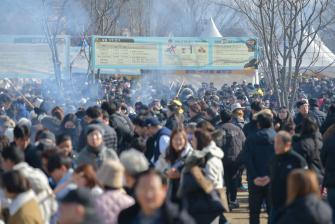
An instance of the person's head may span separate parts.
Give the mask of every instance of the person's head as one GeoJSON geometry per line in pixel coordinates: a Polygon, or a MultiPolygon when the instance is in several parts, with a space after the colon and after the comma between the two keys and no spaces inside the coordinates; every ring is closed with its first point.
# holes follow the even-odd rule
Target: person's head
{"type": "Polygon", "coordinates": [[[74,114],[70,113],[66,115],[63,120],[61,126],[62,127],[65,129],[72,129],[76,128],[77,124],[77,116],[74,114]]]}
{"type": "Polygon", "coordinates": [[[120,156],[120,161],[123,165],[125,169],[125,186],[129,188],[133,188],[136,180],[136,177],[141,173],[149,169],[149,163],[147,159],[143,153],[139,151],[134,149],[123,151],[120,156]]]}
{"type": "Polygon", "coordinates": [[[202,121],[201,121],[197,124],[197,128],[202,130],[204,131],[211,132],[215,131],[215,129],[213,125],[209,122],[205,120],[202,121]]]}
{"type": "Polygon", "coordinates": [[[287,184],[287,204],[291,204],[293,202],[298,199],[306,196],[310,194],[314,194],[320,197],[319,183],[318,182],[317,176],[314,172],[310,170],[300,169],[296,169],[291,172],[288,177],[287,184]]]}
{"type": "Polygon", "coordinates": [[[178,115],[176,116],[183,114],[182,103],[178,100],[173,100],[173,102],[172,100],[168,106],[167,116],[170,117],[174,115],[178,115]]]}
{"type": "Polygon", "coordinates": [[[9,146],[10,142],[9,138],[7,136],[3,135],[1,135],[0,138],[0,153],[5,147],[9,146]]]}
{"type": "Polygon", "coordinates": [[[221,121],[224,123],[229,123],[231,121],[232,117],[232,115],[230,111],[224,109],[224,110],[221,111],[220,114],[221,121]]]}
{"type": "Polygon", "coordinates": [[[275,139],[275,153],[278,154],[282,154],[289,151],[291,148],[292,141],[292,137],[288,132],[284,131],[279,131],[276,136],[275,139]]]}
{"type": "Polygon", "coordinates": [[[331,104],[329,108],[328,109],[328,115],[334,115],[335,113],[335,104],[331,104]]]}
{"type": "Polygon", "coordinates": [[[36,133],[36,142],[39,142],[47,145],[54,146],[56,145],[56,139],[55,134],[48,130],[41,130],[36,133]]]}
{"type": "Polygon", "coordinates": [[[121,162],[113,160],[106,160],[108,161],[104,161],[104,162],[97,172],[97,178],[102,185],[106,190],[111,189],[121,189],[123,186],[124,172],[124,168],[121,162]]]}
{"type": "Polygon", "coordinates": [[[319,101],[315,98],[312,98],[308,100],[309,106],[312,107],[319,107],[318,102],[319,101]]]}
{"type": "Polygon", "coordinates": [[[206,131],[201,130],[197,129],[194,134],[194,138],[192,138],[192,144],[193,148],[197,150],[201,150],[210,145],[212,138],[211,133],[210,133],[206,131]]]}
{"type": "Polygon", "coordinates": [[[78,187],[84,187],[92,189],[93,188],[99,185],[98,178],[97,180],[96,173],[93,166],[88,164],[84,164],[76,168],[74,172],[74,181],[78,187]]]}
{"type": "Polygon", "coordinates": [[[152,136],[156,134],[160,129],[161,127],[160,123],[158,119],[154,117],[150,118],[149,118],[145,120],[145,124],[147,133],[148,136],[152,136]]]}
{"type": "Polygon", "coordinates": [[[0,106],[4,108],[6,110],[8,110],[10,107],[12,102],[11,97],[4,93],[0,94],[0,106]]]}
{"type": "Polygon", "coordinates": [[[20,171],[14,170],[10,170],[12,171],[8,171],[2,174],[2,182],[1,180],[4,190],[5,188],[5,193],[7,197],[13,199],[18,195],[22,193],[26,192],[31,189],[30,186],[29,181],[22,175],[20,171]]]}
{"type": "Polygon", "coordinates": [[[281,107],[278,112],[278,118],[281,120],[286,120],[289,116],[289,112],[287,108],[285,107],[281,107]]]}
{"type": "Polygon", "coordinates": [[[166,157],[167,160],[171,162],[175,162],[175,160],[179,158],[182,152],[186,147],[188,142],[188,138],[187,134],[184,129],[174,129],[170,137],[170,145],[169,145],[166,157]]]}
{"type": "Polygon", "coordinates": [[[232,114],[233,114],[233,116],[240,119],[244,119],[244,113],[243,109],[237,109],[235,110],[234,110],[232,114]]]}
{"type": "Polygon", "coordinates": [[[253,114],[260,112],[262,109],[262,105],[261,101],[253,101],[250,106],[251,108],[252,115],[253,114]]]}
{"type": "Polygon", "coordinates": [[[103,118],[102,117],[102,112],[101,108],[100,108],[97,106],[92,106],[94,107],[89,107],[86,111],[85,120],[87,124],[91,123],[94,120],[103,118]]]}
{"type": "Polygon", "coordinates": [[[135,188],[135,192],[136,198],[140,206],[143,213],[148,216],[153,215],[157,210],[161,208],[166,199],[167,191],[167,186],[166,179],[157,171],[152,169],[143,172],[139,175],[136,184],[135,188]]]}
{"type": "Polygon", "coordinates": [[[109,126],[110,122],[109,124],[109,114],[107,113],[108,112],[103,110],[102,113],[102,120],[105,125],[109,126]]]}
{"type": "Polygon", "coordinates": [[[28,145],[29,145],[30,141],[30,132],[29,128],[25,125],[16,125],[14,129],[14,141],[17,147],[22,150],[25,150],[28,145]]]}
{"type": "Polygon", "coordinates": [[[305,100],[300,100],[302,101],[298,101],[296,104],[296,108],[297,107],[300,114],[304,116],[308,114],[309,112],[309,106],[307,101],[305,100]]]}
{"type": "Polygon", "coordinates": [[[103,130],[97,125],[89,125],[87,128],[86,132],[86,136],[87,144],[88,146],[94,149],[98,149],[100,147],[104,144],[103,139],[103,130]]]}
{"type": "Polygon", "coordinates": [[[139,117],[136,117],[133,121],[134,128],[134,132],[139,136],[144,137],[146,134],[145,121],[139,117]]]}
{"type": "Polygon", "coordinates": [[[273,125],[273,117],[272,113],[270,113],[264,110],[262,113],[262,111],[257,114],[256,118],[257,124],[260,129],[271,128],[273,125]]]}
{"type": "Polygon", "coordinates": [[[14,146],[6,146],[2,151],[2,159],[3,157],[2,168],[5,170],[11,170],[15,165],[19,163],[24,162],[25,158],[24,156],[24,152],[18,148],[14,146]]]}
{"type": "Polygon", "coordinates": [[[56,144],[57,146],[64,155],[68,156],[72,154],[73,148],[72,141],[71,137],[67,135],[62,134],[58,136],[57,136],[56,140],[56,144]]]}
{"type": "Polygon", "coordinates": [[[191,118],[196,116],[197,115],[201,112],[201,107],[198,103],[194,103],[190,105],[189,108],[189,115],[191,118]]]}
{"type": "Polygon", "coordinates": [[[58,106],[54,107],[51,111],[51,115],[61,121],[63,120],[64,116],[64,112],[63,108],[62,108],[58,106]]]}
{"type": "Polygon", "coordinates": [[[99,223],[100,220],[96,218],[96,212],[94,204],[94,200],[92,196],[90,190],[82,188],[77,188],[79,189],[72,190],[60,201],[59,214],[59,224],[79,224],[89,220],[90,221],[99,223]],[[94,218],[92,221],[92,216],[94,218]]]}
{"type": "Polygon", "coordinates": [[[56,183],[58,183],[66,174],[71,167],[72,163],[72,162],[71,158],[65,156],[58,153],[51,155],[48,159],[47,166],[47,170],[49,174],[56,183]]]}
{"type": "Polygon", "coordinates": [[[303,119],[301,127],[301,135],[305,135],[314,134],[318,131],[318,127],[317,124],[314,119],[310,118],[311,117],[307,117],[303,119]]]}

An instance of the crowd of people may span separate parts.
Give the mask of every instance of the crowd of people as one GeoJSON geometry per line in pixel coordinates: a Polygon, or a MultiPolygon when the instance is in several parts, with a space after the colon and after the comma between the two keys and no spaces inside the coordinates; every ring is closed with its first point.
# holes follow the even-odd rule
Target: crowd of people
{"type": "Polygon", "coordinates": [[[218,89],[213,83],[204,83],[197,89],[186,83],[168,86],[158,82],[150,85],[124,78],[109,78],[96,81],[92,88],[98,91],[91,91],[88,83],[75,93],[71,92],[71,83],[67,83],[61,88],[46,88],[40,83],[15,81],[0,90],[1,210],[1,220],[8,224],[29,223],[89,224],[94,223],[146,224],[177,223],[221,224],[230,222],[226,214],[240,207],[237,191],[248,191],[249,219],[251,224],[260,224],[260,214],[264,209],[268,214],[268,222],[272,224],[308,223],[313,224],[329,224],[335,221],[332,214],[335,209],[335,88],[333,79],[306,78],[300,82],[294,111],[279,104],[276,94],[263,83],[253,85],[247,82],[227,84],[218,89]],[[147,93],[143,99],[143,91],[147,93]]]}

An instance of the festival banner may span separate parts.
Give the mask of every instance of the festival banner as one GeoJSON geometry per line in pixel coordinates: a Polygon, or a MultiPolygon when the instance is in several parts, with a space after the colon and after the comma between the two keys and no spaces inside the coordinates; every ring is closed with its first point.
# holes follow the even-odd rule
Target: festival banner
{"type": "Polygon", "coordinates": [[[92,36],[92,51],[93,55],[92,66],[96,69],[134,69],[157,70],[242,70],[248,68],[255,69],[257,61],[257,38],[246,37],[201,38],[173,37],[172,38],[164,37],[122,37],[92,36]]]}

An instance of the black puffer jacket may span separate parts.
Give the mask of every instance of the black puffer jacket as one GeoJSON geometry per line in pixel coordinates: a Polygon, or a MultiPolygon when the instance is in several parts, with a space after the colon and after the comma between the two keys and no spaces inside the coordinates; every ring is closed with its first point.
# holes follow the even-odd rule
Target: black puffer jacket
{"type": "Polygon", "coordinates": [[[326,140],[323,145],[323,147],[321,153],[321,159],[325,169],[324,186],[328,188],[335,188],[335,141],[335,134],[334,134],[326,140]]]}
{"type": "Polygon", "coordinates": [[[317,132],[313,134],[299,136],[299,137],[295,136],[293,139],[293,149],[303,157],[306,161],[309,168],[310,169],[316,172],[319,182],[322,183],[324,175],[324,169],[322,165],[321,158],[320,156],[322,147],[323,146],[322,139],[320,132],[317,132]]]}
{"type": "MultiPolygon", "coordinates": [[[[165,203],[164,203],[160,210],[161,210],[161,214],[157,223],[164,224],[194,224],[195,222],[191,216],[185,211],[179,211],[178,207],[171,203],[167,202],[165,203]]],[[[138,218],[140,213],[141,207],[137,204],[135,204],[135,205],[125,210],[124,210],[119,214],[118,221],[119,224],[128,224],[139,223],[139,222],[138,218]]]]}
{"type": "Polygon", "coordinates": [[[320,131],[323,135],[331,125],[335,124],[335,114],[330,114],[332,115],[328,115],[325,121],[321,127],[320,126],[320,131]]]}
{"type": "Polygon", "coordinates": [[[311,107],[309,112],[310,116],[314,118],[319,128],[322,126],[326,119],[326,114],[324,112],[320,111],[318,107],[314,106],[312,107],[311,107]]]}
{"type": "Polygon", "coordinates": [[[287,185],[287,178],[290,173],[293,169],[303,168],[307,169],[307,164],[304,158],[295,151],[291,150],[287,152],[276,156],[271,163],[271,192],[272,206],[277,209],[281,208],[285,205],[287,190],[286,191],[287,185]]]}
{"type": "Polygon", "coordinates": [[[238,158],[241,158],[241,153],[243,149],[246,138],[243,132],[240,128],[235,125],[231,123],[225,123],[219,125],[216,131],[218,138],[214,139],[216,145],[224,151],[224,160],[223,160],[225,165],[235,162],[237,162],[238,158]]]}
{"type": "Polygon", "coordinates": [[[332,224],[332,212],[330,206],[318,198],[316,195],[311,194],[298,199],[288,206],[279,217],[277,224],[332,224]]]}
{"type": "Polygon", "coordinates": [[[244,134],[246,138],[257,131],[258,129],[257,124],[255,120],[251,120],[250,122],[244,125],[243,130],[244,134]]]}
{"type": "Polygon", "coordinates": [[[275,154],[274,149],[274,140],[276,133],[271,127],[266,129],[261,129],[256,132],[248,137],[245,143],[245,163],[247,170],[247,174],[249,183],[253,185],[253,180],[258,177],[270,176],[270,163],[273,158],[275,154]]]}

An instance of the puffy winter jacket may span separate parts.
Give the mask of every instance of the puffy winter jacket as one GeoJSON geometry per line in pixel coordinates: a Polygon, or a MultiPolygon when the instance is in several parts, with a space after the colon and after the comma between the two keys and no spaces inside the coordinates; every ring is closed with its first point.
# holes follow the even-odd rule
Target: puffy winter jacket
{"type": "Polygon", "coordinates": [[[306,161],[308,165],[309,169],[315,171],[318,177],[319,182],[322,183],[324,175],[324,169],[321,162],[321,156],[320,158],[321,150],[323,145],[322,141],[322,137],[320,133],[316,132],[315,134],[299,136],[300,137],[293,138],[293,149],[303,157],[306,161]]]}
{"type": "Polygon", "coordinates": [[[274,156],[275,155],[274,150],[274,140],[276,133],[273,128],[268,128],[264,129],[261,129],[256,132],[248,137],[245,143],[245,163],[247,170],[247,174],[249,183],[253,185],[253,180],[258,177],[270,176],[270,163],[274,156]]]}
{"type": "Polygon", "coordinates": [[[329,205],[318,198],[316,195],[311,194],[304,197],[297,199],[284,210],[283,214],[280,214],[278,220],[277,224],[332,224],[332,211],[329,205]]]}

